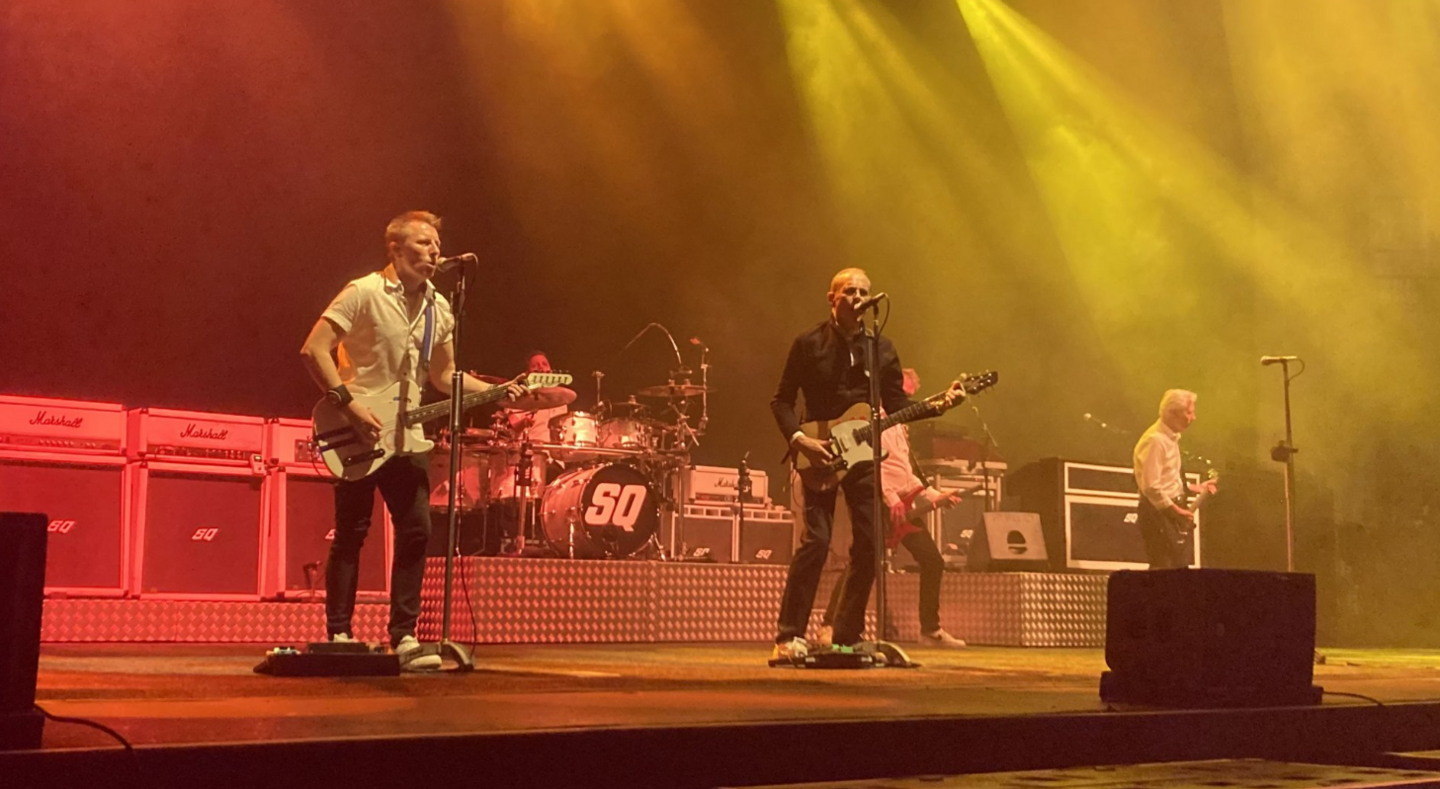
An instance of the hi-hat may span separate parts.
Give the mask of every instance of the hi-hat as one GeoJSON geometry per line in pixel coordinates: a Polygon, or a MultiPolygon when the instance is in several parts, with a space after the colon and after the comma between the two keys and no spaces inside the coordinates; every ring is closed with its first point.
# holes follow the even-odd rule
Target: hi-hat
{"type": "Polygon", "coordinates": [[[700,396],[708,391],[706,387],[686,383],[680,384],[670,383],[668,384],[641,388],[637,392],[640,396],[662,398],[679,398],[700,396]]]}
{"type": "Polygon", "coordinates": [[[532,390],[513,401],[508,401],[503,404],[505,408],[516,410],[536,411],[565,406],[575,401],[577,397],[576,391],[563,387],[543,387],[532,390]]]}

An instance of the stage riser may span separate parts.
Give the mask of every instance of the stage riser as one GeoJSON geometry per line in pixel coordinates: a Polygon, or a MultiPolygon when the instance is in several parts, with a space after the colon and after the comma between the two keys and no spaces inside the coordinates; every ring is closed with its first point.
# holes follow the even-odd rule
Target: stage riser
{"type": "MultiPolygon", "coordinates": [[[[457,564],[451,638],[469,643],[539,643],[766,642],[773,638],[785,576],[784,567],[529,559],[467,558],[457,564]]],[[[324,602],[51,599],[46,601],[41,639],[46,642],[198,642],[297,643],[324,638],[324,602]]],[[[946,630],[972,644],[1027,647],[1104,646],[1106,577],[1026,573],[946,574],[942,584],[941,621],[946,630]]],[[[901,643],[918,640],[918,575],[897,574],[889,576],[891,622],[901,643]]],[[[421,639],[437,639],[441,628],[443,560],[430,559],[422,595],[421,639]]],[[[356,606],[355,634],[364,640],[384,641],[389,605],[366,602],[356,606]]],[[[833,576],[827,576],[818,593],[810,631],[815,634],[833,576]]],[[[874,636],[873,613],[867,616],[866,637],[874,636]]]]}

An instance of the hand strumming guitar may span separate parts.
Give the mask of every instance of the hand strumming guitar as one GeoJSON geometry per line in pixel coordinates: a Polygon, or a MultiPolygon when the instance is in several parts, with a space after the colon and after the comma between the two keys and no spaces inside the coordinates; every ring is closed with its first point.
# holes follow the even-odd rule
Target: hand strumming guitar
{"type": "Polygon", "coordinates": [[[357,401],[353,399],[346,404],[344,414],[359,436],[372,443],[379,439],[383,426],[379,420],[368,408],[357,401]]]}
{"type": "Polygon", "coordinates": [[[797,435],[791,442],[792,449],[798,454],[803,454],[812,465],[818,467],[826,466],[832,462],[834,458],[826,442],[803,435],[797,435]]]}

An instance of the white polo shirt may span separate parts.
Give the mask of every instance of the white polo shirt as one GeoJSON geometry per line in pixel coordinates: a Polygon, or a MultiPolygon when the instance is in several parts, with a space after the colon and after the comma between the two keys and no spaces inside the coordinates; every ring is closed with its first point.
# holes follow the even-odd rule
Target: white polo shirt
{"type": "Polygon", "coordinates": [[[426,282],[424,299],[414,318],[409,317],[403,287],[391,263],[384,269],[349,282],[322,315],[344,331],[338,350],[338,372],[343,383],[354,393],[375,393],[398,381],[408,380],[419,390],[426,383],[422,364],[427,306],[433,304],[432,349],[451,340],[454,322],[450,305],[430,282],[426,282]]]}

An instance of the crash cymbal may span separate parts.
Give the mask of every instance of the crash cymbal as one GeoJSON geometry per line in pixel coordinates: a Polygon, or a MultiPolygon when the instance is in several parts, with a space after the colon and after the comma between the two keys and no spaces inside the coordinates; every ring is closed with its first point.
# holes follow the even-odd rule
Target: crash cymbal
{"type": "Polygon", "coordinates": [[[699,396],[707,391],[705,387],[687,383],[677,384],[671,383],[664,385],[645,387],[638,390],[639,396],[662,398],[679,398],[699,396]]]}
{"type": "Polygon", "coordinates": [[[542,387],[531,391],[517,399],[504,404],[505,408],[516,410],[538,411],[568,405],[576,400],[577,394],[573,390],[563,387],[542,387]]]}
{"type": "Polygon", "coordinates": [[[635,396],[631,395],[627,400],[612,402],[607,404],[608,413],[613,416],[636,417],[643,416],[649,409],[648,405],[640,403],[635,400],[635,396]]]}

